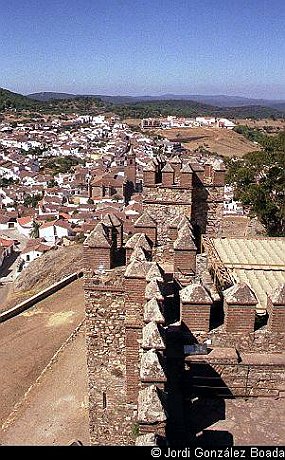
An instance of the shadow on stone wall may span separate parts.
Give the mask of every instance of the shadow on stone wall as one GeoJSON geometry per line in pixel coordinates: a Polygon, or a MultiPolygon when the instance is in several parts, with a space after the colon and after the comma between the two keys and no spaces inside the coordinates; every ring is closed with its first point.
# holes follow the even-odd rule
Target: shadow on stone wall
{"type": "Polygon", "coordinates": [[[167,438],[170,446],[208,446],[233,446],[233,436],[227,431],[221,431],[208,429],[214,424],[220,420],[225,420],[225,398],[233,398],[233,394],[220,376],[209,364],[201,362],[197,363],[193,362],[185,369],[184,360],[184,342],[183,337],[178,331],[172,330],[172,332],[167,334],[167,363],[168,377],[166,389],[168,397],[168,420],[166,430],[167,438]]]}
{"type": "Polygon", "coordinates": [[[209,429],[212,425],[221,420],[225,420],[225,399],[233,398],[233,394],[220,376],[210,364],[202,363],[191,363],[184,373],[183,380],[184,405],[185,437],[188,445],[194,445],[229,446],[233,445],[233,436],[227,431],[222,431],[209,429]]]}
{"type": "Polygon", "coordinates": [[[215,329],[224,323],[224,315],[223,304],[222,300],[212,303],[214,304],[211,306],[210,315],[210,330],[215,329]]]}

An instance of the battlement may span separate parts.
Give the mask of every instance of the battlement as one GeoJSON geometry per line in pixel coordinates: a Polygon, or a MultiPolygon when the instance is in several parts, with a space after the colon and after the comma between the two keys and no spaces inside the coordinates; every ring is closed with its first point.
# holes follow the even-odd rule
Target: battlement
{"type": "Polygon", "coordinates": [[[215,376],[211,390],[215,391],[216,379],[225,378],[228,393],[238,396],[284,395],[282,383],[285,367],[272,361],[272,377],[262,371],[265,364],[246,364],[240,361],[240,356],[255,355],[267,350],[278,357],[285,346],[285,283],[268,292],[266,311],[269,320],[260,326],[266,316],[259,316],[257,295],[250,284],[229,275],[221,261],[217,264],[210,244],[204,244],[207,254],[199,254],[200,244],[199,237],[202,232],[218,233],[219,227],[224,171],[221,161],[201,166],[190,162],[185,164],[177,156],[170,160],[160,157],[154,158],[145,170],[143,212],[133,224],[133,233],[126,239],[122,222],[111,215],[106,215],[84,242],[86,267],[85,280],[86,327],[89,379],[89,399],[91,439],[93,444],[122,444],[153,445],[163,443],[167,437],[176,442],[175,412],[174,407],[179,400],[181,414],[185,410],[183,397],[196,392],[192,376],[188,385],[188,374],[198,372],[198,380],[202,378],[199,373],[206,366],[215,376]],[[237,390],[231,372],[238,376],[242,386],[237,390]],[[226,283],[220,282],[220,275],[227,273],[226,283]],[[118,260],[117,252],[125,253],[125,258],[118,260]],[[270,390],[267,394],[264,390],[268,382],[270,390]],[[135,439],[134,430],[140,435],[135,439]],[[263,380],[261,389],[260,374],[263,380]]]}

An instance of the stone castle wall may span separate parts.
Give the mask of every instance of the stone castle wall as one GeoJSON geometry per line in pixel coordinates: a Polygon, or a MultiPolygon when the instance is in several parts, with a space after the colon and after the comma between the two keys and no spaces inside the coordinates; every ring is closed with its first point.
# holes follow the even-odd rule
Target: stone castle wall
{"type": "Polygon", "coordinates": [[[169,237],[168,235],[169,231],[168,227],[171,220],[178,216],[184,216],[191,217],[192,202],[192,194],[191,189],[184,189],[171,187],[167,188],[159,186],[160,187],[144,187],[144,208],[152,217],[157,223],[157,236],[159,244],[167,244],[169,237]]]}
{"type": "MultiPolygon", "coordinates": [[[[234,303],[229,302],[230,308],[223,308],[226,317],[223,325],[209,332],[212,300],[204,288],[196,266],[196,247],[200,242],[200,233],[216,237],[221,231],[224,192],[223,181],[218,176],[214,182],[209,177],[197,179],[199,168],[195,170],[193,188],[185,188],[180,185],[144,184],[143,197],[143,213],[134,224],[134,232],[145,233],[153,242],[152,263],[145,258],[142,247],[134,245],[132,257],[127,246],[128,268],[118,267],[96,277],[94,273],[102,261],[102,251],[96,247],[96,233],[86,247],[85,255],[87,268],[85,281],[86,327],[89,382],[89,405],[91,441],[93,445],[128,445],[136,443],[134,435],[139,426],[139,434],[159,434],[164,437],[169,415],[164,407],[165,400],[157,389],[164,390],[172,379],[168,367],[161,365],[168,354],[169,338],[175,333],[179,342],[190,345],[196,342],[203,343],[210,338],[210,354],[197,356],[186,356],[184,373],[179,382],[180,392],[184,381],[192,390],[193,382],[204,379],[215,388],[227,389],[232,395],[241,397],[258,396],[281,397],[285,395],[285,366],[283,352],[285,345],[285,334],[271,331],[266,327],[254,332],[255,310],[250,302],[240,303],[247,306],[243,309],[234,303]],[[179,296],[184,307],[180,315],[183,325],[168,329],[162,316],[164,307],[177,310],[177,319],[179,315],[179,296]],[[168,262],[168,277],[161,276],[160,268],[153,262],[168,262]],[[244,315],[251,312],[250,323],[244,315]],[[228,317],[231,310],[235,314],[228,317]]],[[[183,365],[184,357],[181,350],[177,355],[183,365]]]]}
{"type": "Polygon", "coordinates": [[[199,225],[202,234],[206,234],[209,236],[216,236],[220,234],[222,226],[224,190],[224,187],[210,186],[203,186],[201,185],[193,190],[192,217],[192,221],[198,225],[199,225]]]}
{"type": "Polygon", "coordinates": [[[271,353],[281,353],[285,348],[285,333],[277,333],[269,332],[266,328],[245,334],[227,333],[222,330],[213,330],[208,335],[212,341],[212,345],[216,347],[233,347],[242,352],[246,351],[252,353],[262,353],[266,352],[271,353]]]}
{"type": "Polygon", "coordinates": [[[201,183],[192,189],[185,189],[181,187],[165,187],[160,184],[150,187],[144,185],[144,209],[158,222],[158,244],[167,244],[168,226],[170,221],[179,215],[191,218],[192,222],[198,225],[202,234],[206,234],[210,236],[217,236],[222,230],[223,204],[224,190],[224,186],[205,186],[201,183]]]}
{"type": "Polygon", "coordinates": [[[127,445],[135,443],[132,433],[136,415],[136,406],[126,405],[126,374],[125,319],[124,292],[121,290],[102,285],[92,285],[92,278],[85,283],[86,323],[87,362],[89,377],[89,388],[90,426],[91,444],[96,445],[127,445]]]}
{"type": "Polygon", "coordinates": [[[187,363],[186,368],[193,376],[197,385],[195,390],[199,389],[199,385],[208,385],[208,390],[209,394],[212,390],[221,395],[225,394],[237,397],[285,397],[285,367],[284,362],[274,362],[273,356],[263,354],[253,355],[247,354],[245,362],[237,363],[231,363],[226,357],[216,358],[212,360],[208,357],[207,361],[201,360],[201,357],[191,358],[187,363]]]}

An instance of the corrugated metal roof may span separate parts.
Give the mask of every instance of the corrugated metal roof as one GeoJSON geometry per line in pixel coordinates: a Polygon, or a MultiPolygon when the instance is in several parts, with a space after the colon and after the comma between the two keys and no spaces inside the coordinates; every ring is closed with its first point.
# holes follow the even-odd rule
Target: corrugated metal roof
{"type": "Polygon", "coordinates": [[[285,283],[285,270],[265,270],[243,269],[234,269],[233,273],[236,279],[240,281],[246,282],[252,289],[254,291],[259,302],[257,306],[257,313],[264,313],[266,309],[267,301],[267,293],[269,293],[274,289],[275,289],[281,284],[285,283]]]}
{"type": "Polygon", "coordinates": [[[260,238],[256,239],[234,238],[218,238],[211,240],[222,261],[227,267],[234,268],[236,266],[240,266],[239,268],[246,266],[265,268],[276,269],[285,268],[285,238],[260,238]]]}
{"type": "Polygon", "coordinates": [[[257,296],[259,303],[257,306],[257,313],[263,313],[266,311],[267,299],[267,294],[285,282],[285,238],[253,238],[249,239],[243,238],[217,238],[211,240],[223,264],[228,268],[233,270],[234,278],[239,281],[248,283],[257,296]]]}

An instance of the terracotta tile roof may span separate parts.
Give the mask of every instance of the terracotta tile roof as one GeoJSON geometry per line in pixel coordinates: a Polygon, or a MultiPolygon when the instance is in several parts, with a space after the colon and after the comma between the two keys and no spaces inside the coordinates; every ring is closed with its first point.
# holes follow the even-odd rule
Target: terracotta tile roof
{"type": "Polygon", "coordinates": [[[52,226],[56,226],[70,230],[71,230],[71,226],[68,223],[68,222],[61,220],[53,220],[55,221],[45,222],[43,223],[40,228],[41,229],[47,228],[52,226]]]}
{"type": "Polygon", "coordinates": [[[31,216],[27,216],[25,217],[20,217],[17,219],[17,223],[18,221],[19,225],[24,226],[28,226],[28,224],[32,224],[33,221],[33,217],[31,216]]]}
{"type": "Polygon", "coordinates": [[[37,251],[43,253],[48,251],[52,249],[53,247],[49,245],[45,244],[44,245],[43,239],[38,238],[36,239],[31,239],[27,242],[26,246],[22,252],[22,254],[25,254],[32,251],[37,251]]]}
{"type": "Polygon", "coordinates": [[[247,283],[254,292],[258,300],[257,313],[265,313],[267,306],[267,294],[279,288],[285,283],[285,239],[276,237],[272,238],[264,237],[258,238],[214,238],[210,240],[217,254],[217,256],[228,270],[236,282],[238,281],[247,283]]]}
{"type": "Polygon", "coordinates": [[[14,244],[14,240],[7,239],[3,238],[0,237],[0,246],[8,248],[13,246],[14,244]]]}
{"type": "Polygon", "coordinates": [[[64,212],[60,212],[60,217],[63,219],[69,220],[71,217],[70,215],[64,212]]]}

